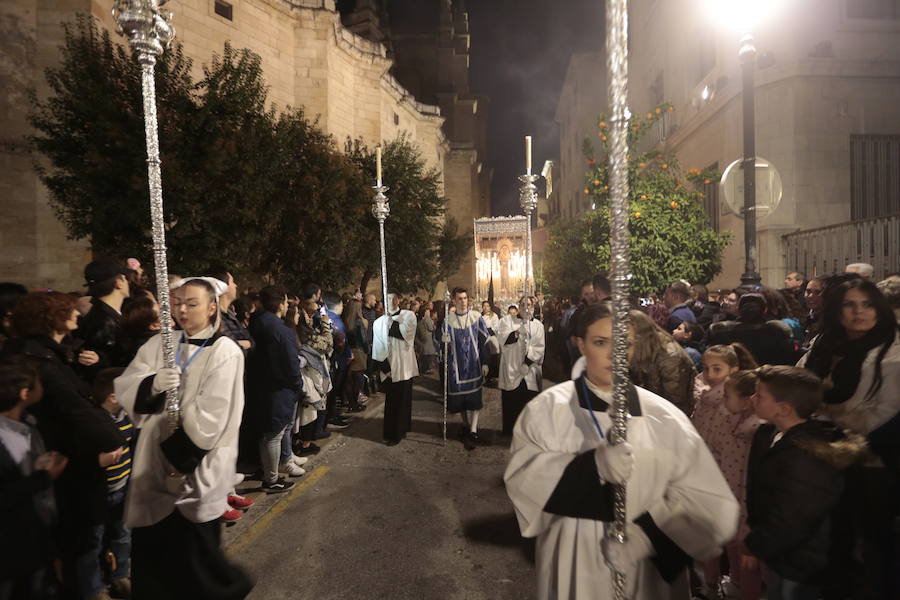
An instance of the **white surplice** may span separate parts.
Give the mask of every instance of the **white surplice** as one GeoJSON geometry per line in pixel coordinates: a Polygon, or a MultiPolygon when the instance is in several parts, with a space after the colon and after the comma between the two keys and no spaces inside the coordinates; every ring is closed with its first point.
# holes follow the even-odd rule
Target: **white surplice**
{"type": "MultiPolygon", "coordinates": [[[[544,391],[526,405],[515,427],[510,460],[504,478],[524,537],[537,537],[537,598],[581,600],[613,597],[612,577],[601,551],[601,540],[605,535],[606,521],[555,514],[546,510],[566,470],[578,456],[591,451],[602,442],[589,410],[583,407],[575,388],[584,380],[568,381],[544,391]]],[[[715,556],[736,533],[739,507],[715,461],[686,416],[671,403],[648,391],[637,387],[638,409],[628,423],[627,438],[634,447],[635,466],[627,485],[627,513],[629,521],[646,515],[676,549],[700,561],[715,556]]],[[[670,588],[649,558],[636,565],[636,570],[626,574],[632,599],[667,600],[670,588]]],[[[593,411],[603,431],[608,432],[612,422],[607,412],[593,411]]],[[[591,386],[595,398],[606,396],[591,386]]],[[[594,497],[584,501],[594,507],[594,497]]],[[[579,492],[591,486],[575,487],[579,492]]]]}
{"type": "MultiPolygon", "coordinates": [[[[417,326],[417,318],[413,312],[408,310],[402,310],[391,316],[383,315],[376,320],[373,325],[373,339],[372,360],[377,361],[387,360],[390,366],[390,376],[393,382],[405,381],[419,375],[418,367],[414,349],[414,343],[417,326]],[[402,340],[389,335],[391,326],[396,321],[399,325],[402,340]]],[[[382,373],[382,379],[386,379],[388,374],[382,373]]]]}
{"type": "Polygon", "coordinates": [[[541,372],[545,351],[545,333],[543,323],[536,319],[530,320],[527,327],[528,335],[522,330],[523,320],[506,315],[499,322],[497,333],[501,351],[498,382],[498,387],[502,390],[510,391],[516,389],[524,378],[528,389],[534,392],[540,392],[542,383],[541,372]],[[518,332],[518,339],[516,343],[506,344],[508,337],[512,332],[518,332]],[[527,374],[523,375],[521,368],[525,363],[526,356],[531,361],[527,374]]]}
{"type": "MultiPolygon", "coordinates": [[[[143,381],[156,373],[163,365],[160,334],[145,343],[121,376],[114,381],[117,400],[127,410],[139,432],[125,509],[125,524],[130,527],[150,526],[160,521],[177,509],[184,518],[200,524],[217,519],[228,509],[227,496],[234,485],[239,431],[244,403],[243,375],[244,371],[244,356],[239,346],[231,339],[221,336],[205,347],[184,342],[177,343],[177,348],[182,364],[196,354],[182,378],[179,393],[181,397],[182,427],[193,443],[207,452],[193,473],[185,476],[168,476],[169,468],[159,445],[168,434],[168,419],[163,406],[153,414],[136,413],[135,404],[143,381]]],[[[211,336],[214,330],[210,327],[195,337],[204,338],[211,336]]]]}

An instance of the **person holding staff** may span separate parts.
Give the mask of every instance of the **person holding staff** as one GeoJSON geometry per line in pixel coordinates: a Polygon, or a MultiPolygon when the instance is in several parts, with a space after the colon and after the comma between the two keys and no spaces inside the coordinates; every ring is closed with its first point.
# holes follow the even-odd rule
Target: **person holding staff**
{"type": "Polygon", "coordinates": [[[510,459],[504,477],[524,537],[537,537],[538,598],[581,599],[612,597],[614,569],[625,574],[629,598],[671,599],[670,584],[682,575],[694,559],[704,560],[716,555],[737,531],[739,507],[715,461],[686,416],[671,403],[646,390],[631,386],[627,395],[628,410],[627,443],[608,444],[612,420],[607,410],[612,402],[612,312],[607,302],[588,306],[577,323],[576,339],[587,366],[585,374],[544,391],[526,405],[514,428],[510,459]],[[614,520],[614,485],[627,485],[625,544],[608,541],[607,528],[614,520]]]}
{"type": "Polygon", "coordinates": [[[227,561],[220,547],[221,515],[228,509],[227,496],[234,483],[238,436],[244,401],[243,381],[244,361],[240,346],[220,332],[218,297],[227,290],[227,284],[211,277],[189,277],[173,285],[172,314],[182,331],[172,332],[177,338],[176,367],[164,367],[161,336],[157,335],[144,344],[123,374],[115,380],[115,394],[140,431],[125,510],[125,524],[132,529],[132,582],[134,599],[187,598],[241,599],[245,597],[253,586],[244,574],[227,561]],[[174,388],[180,396],[180,425],[173,433],[165,409],[165,393],[174,388]]]}

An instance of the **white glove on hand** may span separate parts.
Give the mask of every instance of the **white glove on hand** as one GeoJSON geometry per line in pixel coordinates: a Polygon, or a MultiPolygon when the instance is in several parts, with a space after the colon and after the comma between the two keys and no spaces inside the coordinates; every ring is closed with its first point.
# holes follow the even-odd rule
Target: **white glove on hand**
{"type": "Polygon", "coordinates": [[[519,373],[522,377],[526,377],[529,373],[530,369],[529,365],[523,363],[519,368],[519,373]]]}
{"type": "Polygon", "coordinates": [[[446,343],[444,344],[450,343],[451,339],[449,333],[444,333],[442,336],[442,343],[446,343]]]}
{"type": "Polygon", "coordinates": [[[158,371],[153,380],[151,387],[151,394],[156,395],[178,387],[181,380],[181,368],[176,366],[171,368],[163,367],[158,371]]]}
{"type": "Polygon", "coordinates": [[[488,365],[482,365],[481,370],[482,375],[483,377],[487,377],[490,369],[488,365]]]}
{"type": "Polygon", "coordinates": [[[625,543],[620,543],[605,535],[601,542],[602,551],[606,561],[612,570],[624,573],[630,573],[638,563],[652,555],[654,550],[651,542],[640,526],[633,523],[626,523],[626,539],[625,543]]]}
{"type": "Polygon", "coordinates": [[[634,466],[633,447],[626,442],[614,445],[604,442],[595,449],[594,454],[598,473],[602,479],[610,483],[619,484],[625,483],[630,476],[634,466]]]}

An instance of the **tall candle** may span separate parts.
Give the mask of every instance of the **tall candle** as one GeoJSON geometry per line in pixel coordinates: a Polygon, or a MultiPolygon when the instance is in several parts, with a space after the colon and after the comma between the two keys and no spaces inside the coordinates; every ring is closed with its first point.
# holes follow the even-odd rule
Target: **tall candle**
{"type": "Polygon", "coordinates": [[[382,150],[380,145],[376,147],[376,175],[377,185],[381,187],[382,175],[382,150]]]}
{"type": "Polygon", "coordinates": [[[526,171],[529,176],[531,174],[532,164],[532,140],[531,136],[526,136],[525,139],[526,161],[526,171]]]}

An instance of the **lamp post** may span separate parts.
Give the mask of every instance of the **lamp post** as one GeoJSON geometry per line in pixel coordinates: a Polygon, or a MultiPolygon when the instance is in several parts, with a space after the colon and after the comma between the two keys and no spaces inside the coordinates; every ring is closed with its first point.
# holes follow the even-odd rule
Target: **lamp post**
{"type": "Polygon", "coordinates": [[[761,279],[756,267],[758,256],[756,222],[756,184],[755,117],[754,73],[756,66],[756,48],[751,34],[747,34],[740,40],[739,56],[742,72],[743,150],[743,159],[742,163],[743,177],[744,205],[743,209],[745,244],[745,271],[741,277],[742,286],[759,286],[761,279]]]}

